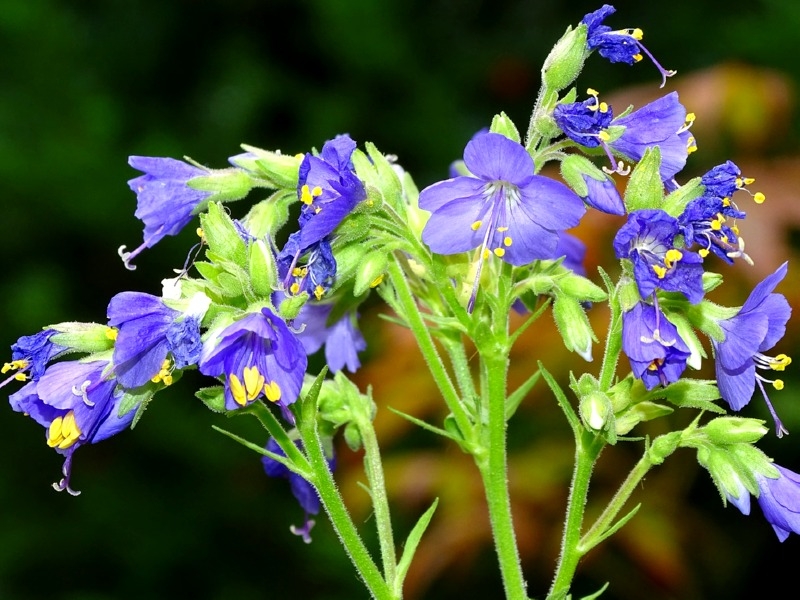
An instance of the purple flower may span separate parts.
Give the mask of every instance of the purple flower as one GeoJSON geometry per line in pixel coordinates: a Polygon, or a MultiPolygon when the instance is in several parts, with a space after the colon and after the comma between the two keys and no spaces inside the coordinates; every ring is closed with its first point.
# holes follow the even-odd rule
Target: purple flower
{"type": "Polygon", "coordinates": [[[333,232],[345,217],[354,209],[357,204],[366,198],[366,190],[364,185],[354,172],[351,157],[357,145],[346,133],[328,141],[324,145],[319,156],[307,154],[300,165],[298,187],[298,196],[301,201],[300,234],[297,244],[300,251],[304,251],[333,232]]]}
{"type": "MultiPolygon", "coordinates": [[[[754,178],[743,177],[742,173],[738,166],[730,160],[725,163],[717,166],[708,171],[701,179],[701,183],[705,188],[705,195],[710,196],[715,196],[722,199],[730,199],[737,190],[746,190],[746,186],[755,182],[754,178]]],[[[765,200],[764,193],[758,192],[753,195],[755,203],[762,204],[765,200]]]]}
{"type": "MultiPolygon", "coordinates": [[[[318,514],[321,506],[319,497],[313,485],[299,475],[291,471],[284,465],[267,456],[263,456],[261,460],[265,472],[268,476],[288,479],[292,493],[305,513],[304,524],[300,527],[292,526],[289,530],[294,534],[300,536],[306,544],[312,542],[310,532],[315,523],[310,517],[318,514]]],[[[265,449],[279,456],[285,457],[286,455],[274,439],[270,437],[265,449]]],[[[335,458],[330,458],[328,462],[328,467],[332,472],[335,468],[335,458]]],[[[298,439],[295,444],[302,452],[303,446],[298,439]]]]}
{"type": "Polygon", "coordinates": [[[287,420],[294,421],[287,407],[296,400],[299,394],[307,365],[306,355],[301,343],[284,322],[268,308],[263,308],[260,312],[250,313],[209,337],[203,345],[199,365],[200,371],[208,376],[225,376],[225,404],[229,411],[248,405],[262,396],[280,406],[287,420]]]}
{"type": "Polygon", "coordinates": [[[118,327],[113,356],[114,371],[119,382],[124,388],[137,388],[150,381],[159,382],[169,385],[172,380],[171,372],[175,369],[183,369],[198,362],[201,349],[199,315],[183,313],[165,305],[161,298],[141,292],[124,292],[112,297],[108,307],[109,326],[118,327]]]}
{"type": "Polygon", "coordinates": [[[94,361],[90,362],[66,361],[49,366],[38,381],[31,381],[9,397],[10,404],[14,410],[30,416],[47,430],[47,444],[65,457],[62,480],[53,486],[59,491],[65,490],[74,495],[80,493],[71,489],[69,484],[73,452],[82,445],[96,443],[113,435],[128,427],[136,412],[132,410],[121,417],[118,413],[122,393],[117,389],[115,379],[109,377],[109,361],[94,361]]]}
{"type": "Polygon", "coordinates": [[[704,195],[691,201],[678,218],[687,248],[697,243],[703,247],[699,250],[700,257],[705,257],[712,252],[727,262],[732,263],[734,258],[740,257],[752,265],[752,261],[744,251],[744,241],[740,236],[735,220],[745,218],[745,213],[737,210],[731,203],[729,199],[715,196],[704,195]]]}
{"type": "Polygon", "coordinates": [[[640,301],[629,311],[623,313],[622,347],[631,364],[631,368],[635,376],[642,380],[648,390],[660,384],[665,386],[678,380],[685,369],[687,360],[691,354],[688,347],[678,333],[677,329],[661,312],[658,307],[640,301]]]}
{"type": "Polygon", "coordinates": [[[0,384],[0,388],[12,380],[25,381],[29,379],[36,381],[40,378],[51,361],[68,352],[71,349],[52,342],[50,338],[58,332],[52,329],[46,329],[33,335],[20,337],[11,347],[12,355],[12,360],[1,367],[0,373],[6,373],[10,371],[16,371],[7,379],[0,384]]]}
{"type": "Polygon", "coordinates": [[[684,248],[679,250],[673,242],[680,231],[678,220],[659,209],[634,211],[628,215],[628,220],[616,234],[613,243],[617,258],[629,258],[633,263],[634,275],[640,295],[646,299],[657,289],[683,293],[692,304],[699,302],[703,296],[702,276],[703,272],[702,259],[699,255],[684,248]]]}
{"type": "Polygon", "coordinates": [[[346,367],[352,373],[356,372],[361,365],[357,353],[366,349],[366,342],[355,324],[355,314],[347,313],[332,325],[328,326],[327,322],[333,308],[331,304],[320,304],[309,302],[304,305],[295,319],[294,325],[303,327],[298,336],[308,356],[315,353],[324,345],[326,362],[331,372],[335,373],[346,367]]]}
{"type": "Polygon", "coordinates": [[[779,478],[771,478],[755,472],[756,480],[760,490],[758,502],[766,519],[772,526],[781,543],[793,532],[800,535],[800,475],[779,465],[774,465],[779,473],[779,478]]]}
{"type": "Polygon", "coordinates": [[[611,5],[605,5],[599,9],[586,15],[581,23],[587,25],[587,45],[590,50],[597,50],[600,55],[613,63],[619,63],[634,64],[642,60],[642,52],[648,56],[662,75],[662,88],[665,84],[667,77],[674,75],[675,71],[665,70],[641,42],[643,35],[642,29],[626,29],[613,31],[610,27],[602,24],[603,20],[617,10],[611,5]]]}
{"type": "Polygon", "coordinates": [[[697,149],[692,136],[687,131],[694,117],[686,112],[674,91],[622,117],[613,120],[613,109],[599,99],[596,91],[590,89],[589,93],[592,97],[584,101],[557,105],[553,112],[553,119],[568,138],[586,147],[602,147],[608,156],[614,170],[621,171],[623,167],[615,163],[612,151],[620,154],[632,161],[637,162],[643,157],[646,150],[655,146],[659,147],[661,155],[660,173],[662,181],[669,181],[685,166],[688,154],[697,149]],[[607,129],[612,126],[625,127],[620,136],[613,140],[607,129]]]}
{"type": "Polygon", "coordinates": [[[586,274],[584,263],[586,252],[586,245],[577,237],[567,233],[563,232],[559,236],[559,240],[555,254],[559,257],[563,256],[564,258],[562,265],[579,275],[585,276],[586,274]]]}
{"type": "Polygon", "coordinates": [[[125,246],[120,247],[119,252],[127,268],[135,269],[131,262],[143,249],[151,247],[167,235],[176,235],[192,220],[193,216],[202,210],[211,192],[194,189],[188,185],[191,179],[208,175],[208,171],[172,158],[131,156],[128,163],[145,174],[129,181],[128,185],[137,195],[137,208],[134,215],[144,222],[144,241],[142,245],[130,252],[125,252],[125,246]]]}
{"type": "Polygon", "coordinates": [[[716,377],[721,396],[736,412],[750,402],[757,384],[775,421],[777,436],[782,436],[786,431],[776,413],[766,393],[763,383],[770,383],[777,389],[783,389],[783,381],[767,379],[758,374],[757,369],[783,371],[792,359],[783,353],[774,357],[762,354],[774,346],[785,334],[786,324],[791,314],[791,307],[783,294],[771,293],[787,272],[787,262],[755,287],[738,313],[733,317],[718,322],[724,333],[723,341],[712,340],[716,358],[716,377]]]}
{"type": "Polygon", "coordinates": [[[276,258],[279,276],[284,285],[284,289],[287,294],[295,296],[305,292],[319,300],[323,297],[333,284],[337,268],[337,264],[333,255],[329,238],[324,238],[305,248],[301,247],[302,235],[302,229],[290,235],[284,247],[276,258]]]}
{"type": "Polygon", "coordinates": [[[600,180],[596,179],[590,175],[584,173],[582,176],[588,190],[587,196],[583,198],[588,205],[607,214],[624,215],[626,211],[624,203],[614,182],[609,177],[605,176],[600,180]]]}

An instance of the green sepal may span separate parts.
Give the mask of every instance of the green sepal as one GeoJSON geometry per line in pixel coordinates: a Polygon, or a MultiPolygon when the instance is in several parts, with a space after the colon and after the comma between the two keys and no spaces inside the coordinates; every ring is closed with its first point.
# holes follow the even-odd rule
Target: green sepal
{"type": "Polygon", "coordinates": [[[225,397],[224,395],[225,389],[223,385],[200,388],[194,395],[199,399],[212,411],[218,413],[222,413],[226,412],[225,403],[225,397]]]}
{"type": "Polygon", "coordinates": [[[675,431],[657,437],[649,446],[647,450],[648,459],[655,465],[659,465],[680,446],[682,438],[682,431],[675,431]]]}
{"type": "Polygon", "coordinates": [[[562,177],[565,181],[580,197],[585,198],[588,196],[588,187],[583,176],[586,175],[598,181],[608,181],[608,176],[586,157],[578,154],[570,154],[561,161],[560,169],[562,177]]]}
{"type": "Polygon", "coordinates": [[[752,444],[760,440],[769,430],[764,424],[764,420],[731,416],[723,416],[712,419],[701,430],[714,445],[728,445],[738,443],[752,444]]]}
{"type": "Polygon", "coordinates": [[[272,251],[263,239],[259,239],[249,245],[249,257],[248,266],[250,281],[253,292],[262,297],[269,297],[277,287],[278,274],[274,256],[272,251]]]}
{"type": "Polygon", "coordinates": [[[505,112],[501,112],[500,114],[494,116],[490,128],[490,132],[498,133],[517,143],[521,143],[521,138],[518,129],[511,119],[507,116],[505,112]]]}
{"type": "Polygon", "coordinates": [[[585,24],[580,24],[574,29],[568,27],[565,33],[556,43],[544,61],[542,69],[542,80],[545,87],[554,90],[562,90],[569,86],[578,76],[582,70],[586,59],[590,53],[587,44],[587,35],[588,29],[585,24]]]}
{"type": "Polygon", "coordinates": [[[111,349],[114,345],[114,339],[108,335],[113,335],[114,329],[106,325],[96,323],[64,322],[45,327],[57,331],[48,339],[52,342],[69,349],[72,351],[92,353],[101,352],[111,349]]]}
{"type": "Polygon", "coordinates": [[[664,399],[676,406],[683,408],[695,408],[719,414],[726,414],[725,410],[713,402],[721,397],[714,380],[704,380],[683,378],[663,388],[655,388],[646,394],[645,400],[664,399]]]}
{"type": "Polygon", "coordinates": [[[641,422],[653,420],[673,413],[674,409],[668,406],[647,401],[642,401],[634,404],[621,414],[616,416],[615,428],[618,435],[625,435],[641,422]]]}
{"type": "Polygon", "coordinates": [[[288,321],[296,318],[302,308],[309,299],[309,295],[307,292],[303,292],[297,295],[292,295],[286,296],[280,304],[278,308],[279,315],[283,320],[288,321]]]}
{"type": "Polygon", "coordinates": [[[294,156],[265,150],[244,144],[241,144],[241,148],[255,156],[252,157],[233,157],[234,164],[248,170],[269,181],[279,188],[297,190],[300,165],[305,155],[294,156]]]}
{"type": "Polygon", "coordinates": [[[370,252],[363,256],[361,261],[356,270],[353,287],[353,295],[360,296],[365,293],[371,288],[376,287],[382,280],[387,268],[389,259],[391,255],[390,250],[385,247],[380,251],[370,252]]]}
{"type": "Polygon", "coordinates": [[[209,203],[208,211],[200,216],[201,225],[204,239],[208,245],[207,256],[211,254],[239,265],[244,265],[246,260],[246,245],[230,217],[220,203],[209,203]]]}
{"type": "Polygon", "coordinates": [[[558,279],[557,285],[561,293],[570,297],[580,302],[602,302],[607,300],[608,296],[607,292],[587,278],[570,271],[558,279]]]}
{"type": "Polygon", "coordinates": [[[673,217],[678,217],[685,209],[689,202],[701,196],[705,188],[701,183],[701,178],[697,177],[690,180],[666,196],[662,209],[673,217]]]}
{"type": "Polygon", "coordinates": [[[157,385],[149,383],[134,390],[125,389],[120,400],[118,412],[118,418],[137,408],[137,412],[131,425],[131,428],[135,427],[144,410],[144,406],[150,401],[157,390],[157,385]]]}
{"type": "MultiPolygon", "coordinates": [[[[237,168],[232,167],[226,169],[210,170],[208,175],[195,177],[187,181],[187,187],[197,190],[207,192],[211,194],[205,201],[209,203],[234,201],[244,198],[254,186],[253,180],[247,172],[237,168]]],[[[194,211],[196,213],[202,210],[206,202],[199,205],[194,211]]]]}
{"type": "Polygon", "coordinates": [[[292,190],[278,190],[267,198],[255,204],[241,220],[241,224],[248,233],[256,238],[272,237],[288,222],[290,206],[298,201],[296,192],[292,190]]]}
{"type": "Polygon", "coordinates": [[[645,209],[656,209],[661,207],[663,203],[663,185],[660,175],[661,153],[657,145],[647,149],[642,158],[634,168],[629,177],[628,184],[624,196],[624,202],[629,212],[645,209]]]}

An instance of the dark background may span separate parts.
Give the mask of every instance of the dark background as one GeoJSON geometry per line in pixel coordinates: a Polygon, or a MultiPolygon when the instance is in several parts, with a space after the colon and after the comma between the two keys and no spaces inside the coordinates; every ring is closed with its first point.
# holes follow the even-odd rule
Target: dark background
{"type": "MultiPolygon", "coordinates": [[[[189,156],[211,167],[223,167],[242,142],[296,154],[343,132],[395,155],[422,187],[442,177],[471,135],[502,109],[524,130],[538,87],[539,67],[555,39],[599,3],[457,0],[226,1],[0,0],[0,248],[6,264],[0,284],[0,326],[6,344],[51,322],[103,321],[109,297],[123,290],[160,292],[160,281],[183,263],[193,233],[166,239],[140,256],[136,272],[125,271],[115,249],[141,243],[141,225],[133,216],[135,197],[125,182],[138,174],[126,165],[128,155],[189,156]]],[[[89,600],[190,597],[200,600],[306,597],[320,599],[366,598],[329,525],[319,518],[314,544],[305,546],[287,530],[302,517],[283,482],[266,480],[256,457],[210,429],[213,423],[259,440],[264,437],[255,424],[212,415],[194,400],[189,376],[153,404],[136,430],[77,453],[73,484],[85,493],[77,499],[48,489],[58,477],[62,459],[44,445],[41,427],[6,408],[0,419],[0,600],[89,600]]],[[[774,211],[753,230],[774,253],[755,277],[734,266],[730,304],[740,304],[751,285],[794,252],[800,218],[792,210],[799,122],[793,106],[800,5],[776,0],[753,1],[733,12],[710,0],[674,0],[669,3],[619,2],[611,26],[643,28],[647,46],[665,66],[679,71],[666,90],[687,85],[686,95],[706,107],[707,125],[689,169],[695,175],[729,157],[773,177],[779,190],[760,211],[774,211]]],[[[800,547],[796,535],[779,545],[755,504],[750,518],[722,507],[711,482],[689,454],[679,454],[643,485],[644,508],[626,533],[586,560],[576,591],[585,595],[611,580],[608,598],[750,598],[757,587],[791,585],[800,547]]],[[[398,515],[398,540],[435,495],[443,498],[428,543],[409,578],[409,598],[500,597],[498,576],[472,468],[458,452],[400,424],[384,409],[379,415],[398,515]]],[[[571,450],[562,421],[542,400],[513,424],[512,484],[521,499],[515,509],[532,594],[542,597],[555,559],[571,450]]],[[[427,391],[420,397],[435,404],[437,396],[413,357],[398,385],[398,348],[415,352],[397,333],[375,324],[362,384],[375,381],[378,405],[406,406],[410,384],[427,391]]],[[[635,67],[610,65],[593,55],[577,86],[611,92],[646,82],[655,94],[660,76],[647,60],[635,67]]],[[[367,533],[372,525],[358,486],[358,456],[342,457],[342,485],[367,533]]],[[[779,442],[772,437],[761,446],[783,465],[800,471],[800,454],[792,436],[779,442]]],[[[598,474],[600,495],[613,488],[618,466],[636,454],[615,448],[598,474]]],[[[791,432],[800,428],[796,394],[789,384],[777,404],[791,432]]],[[[780,289],[797,300],[796,271],[780,289]]],[[[747,415],[767,417],[759,399],[747,415]]],[[[571,357],[562,370],[584,367],[571,357]]],[[[542,340],[530,342],[531,351],[542,352],[542,340]]]]}

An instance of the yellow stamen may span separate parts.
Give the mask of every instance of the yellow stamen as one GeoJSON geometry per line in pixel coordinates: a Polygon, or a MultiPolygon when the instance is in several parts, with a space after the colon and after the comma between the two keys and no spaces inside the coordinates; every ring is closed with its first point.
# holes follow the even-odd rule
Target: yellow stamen
{"type": "Polygon", "coordinates": [[[69,411],[65,416],[56,418],[52,421],[48,430],[48,438],[47,443],[49,447],[64,449],[68,448],[76,442],[82,433],[78,427],[75,420],[74,411],[69,411]]]}
{"type": "Polygon", "coordinates": [[[659,279],[663,279],[665,277],[667,270],[666,268],[658,265],[653,265],[653,269],[659,279]]]}
{"type": "Polygon", "coordinates": [[[483,221],[477,220],[471,225],[471,229],[474,231],[477,231],[481,226],[483,221]]]}
{"type": "Polygon", "coordinates": [[[788,355],[784,354],[778,354],[774,359],[770,365],[770,368],[777,371],[784,371],[787,366],[791,364],[792,360],[788,355]]]}
{"type": "Polygon", "coordinates": [[[246,393],[244,387],[238,377],[234,374],[230,374],[229,379],[229,388],[236,403],[241,406],[245,406],[247,402],[246,393]]]}
{"type": "Polygon", "coordinates": [[[265,381],[264,376],[262,376],[255,365],[250,367],[245,367],[243,371],[244,387],[248,401],[254,400],[260,393],[265,381]]]}
{"type": "Polygon", "coordinates": [[[200,227],[199,226],[196,230],[196,234],[199,238],[203,239],[204,237],[204,232],[202,228],[200,227]]]}
{"type": "Polygon", "coordinates": [[[504,246],[508,247],[512,245],[512,239],[510,236],[506,236],[503,240],[503,242],[504,246]]]}
{"type": "Polygon", "coordinates": [[[605,102],[600,102],[599,107],[600,112],[603,113],[607,113],[609,108],[607,103],[605,102]]]}
{"type": "Polygon", "coordinates": [[[754,183],[755,182],[755,178],[749,177],[744,177],[743,180],[744,185],[750,185],[754,183]]]}
{"type": "Polygon", "coordinates": [[[667,268],[672,268],[675,262],[679,261],[682,257],[682,253],[678,250],[673,248],[666,252],[664,261],[667,268]]]}
{"type": "Polygon", "coordinates": [[[113,327],[108,327],[105,332],[105,335],[107,339],[114,341],[116,341],[116,340],[118,336],[118,329],[117,329],[113,327]]]}
{"type": "Polygon", "coordinates": [[[588,88],[586,92],[587,94],[588,95],[597,97],[600,94],[593,88],[588,88]]]}
{"type": "Polygon", "coordinates": [[[314,295],[317,300],[321,300],[325,293],[325,289],[320,285],[319,284],[315,287],[314,291],[314,295]]]}
{"type": "Polygon", "coordinates": [[[640,54],[635,54],[637,55],[633,55],[632,59],[633,58],[635,62],[638,62],[642,60],[643,58],[644,57],[640,54]]]}
{"type": "Polygon", "coordinates": [[[608,131],[600,131],[598,135],[601,141],[606,142],[610,141],[610,135],[606,132],[608,131]]]}
{"type": "Polygon", "coordinates": [[[725,197],[722,199],[722,203],[724,207],[730,207],[731,205],[731,201],[729,197],[725,197]]]}
{"type": "Polygon", "coordinates": [[[320,186],[316,186],[311,190],[308,185],[304,184],[301,189],[301,193],[300,200],[305,204],[310,206],[313,202],[314,198],[319,196],[323,193],[320,186]]]}
{"type": "Polygon", "coordinates": [[[705,248],[703,248],[698,251],[699,255],[703,258],[707,257],[709,254],[709,250],[705,248]]]}
{"type": "Polygon", "coordinates": [[[292,283],[289,289],[291,294],[293,295],[297,295],[298,294],[300,289],[300,285],[296,282],[292,283]]]}
{"type": "Polygon", "coordinates": [[[685,121],[687,125],[691,124],[692,123],[696,120],[696,116],[695,113],[691,112],[687,113],[685,121]]]}
{"type": "Polygon", "coordinates": [[[273,380],[269,383],[264,385],[264,392],[267,399],[272,402],[276,402],[280,400],[282,395],[281,390],[277,382],[273,380]]]}
{"type": "Polygon", "coordinates": [[[779,379],[777,379],[772,382],[773,387],[777,390],[783,390],[785,385],[783,381],[779,379]]]}
{"type": "Polygon", "coordinates": [[[29,366],[29,362],[23,358],[18,360],[14,360],[9,363],[5,363],[0,370],[0,372],[5,373],[11,370],[25,369],[29,366]]]}
{"type": "Polygon", "coordinates": [[[505,249],[501,248],[497,248],[492,252],[498,257],[503,257],[505,253],[505,249]]]}
{"type": "Polygon", "coordinates": [[[643,37],[643,33],[642,29],[638,28],[636,28],[631,31],[631,37],[632,37],[638,41],[640,41],[643,37]]]}

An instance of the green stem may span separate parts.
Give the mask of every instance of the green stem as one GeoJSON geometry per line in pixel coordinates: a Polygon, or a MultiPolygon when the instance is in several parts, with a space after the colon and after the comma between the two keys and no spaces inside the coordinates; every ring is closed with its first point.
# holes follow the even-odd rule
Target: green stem
{"type": "Polygon", "coordinates": [[[398,298],[399,304],[403,316],[416,339],[421,352],[446,404],[454,416],[463,436],[469,436],[472,429],[472,425],[462,405],[457,391],[449,375],[446,370],[408,284],[405,274],[396,260],[390,262],[387,269],[398,298]]]}
{"type": "Polygon", "coordinates": [[[475,455],[476,463],[481,473],[487,499],[490,520],[507,600],[526,600],[527,596],[513,525],[507,473],[506,422],[505,414],[506,384],[508,362],[507,353],[497,354],[482,356],[485,362],[486,368],[489,416],[488,425],[488,455],[475,455]]]}
{"type": "Polygon", "coordinates": [[[621,333],[622,323],[622,312],[616,289],[609,298],[609,305],[611,312],[609,326],[599,380],[601,390],[606,391],[612,387],[616,371],[617,364],[622,348],[622,337],[621,333]]]}
{"type": "Polygon", "coordinates": [[[646,452],[630,472],[627,477],[597,520],[581,539],[579,546],[584,554],[607,538],[613,522],[647,472],[654,466],[646,452]]]}
{"type": "MultiPolygon", "coordinates": [[[[371,421],[367,418],[358,420],[358,427],[365,452],[364,460],[379,540],[385,581],[393,587],[395,583],[397,562],[387,494],[377,438],[371,421]]],[[[394,589],[399,598],[401,590],[394,589]]]]}
{"type": "Polygon", "coordinates": [[[303,419],[300,430],[303,443],[314,476],[313,483],[335,530],[348,555],[373,598],[380,600],[398,600],[400,596],[395,595],[390,586],[383,578],[362,540],[351,518],[348,510],[339,492],[322,448],[316,426],[316,419],[303,419]]]}
{"type": "Polygon", "coordinates": [[[455,377],[463,398],[472,406],[477,396],[477,392],[474,383],[463,341],[449,337],[445,337],[442,342],[450,357],[455,377]]]}
{"type": "Polygon", "coordinates": [[[584,431],[576,439],[575,463],[569,497],[561,552],[555,576],[546,600],[563,600],[568,594],[578,563],[584,552],[581,546],[581,531],[591,475],[596,461],[604,444],[602,439],[584,431]]]}

